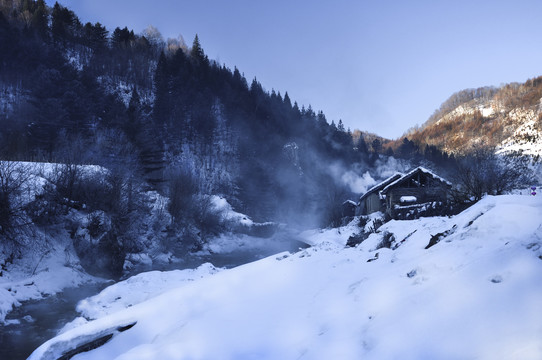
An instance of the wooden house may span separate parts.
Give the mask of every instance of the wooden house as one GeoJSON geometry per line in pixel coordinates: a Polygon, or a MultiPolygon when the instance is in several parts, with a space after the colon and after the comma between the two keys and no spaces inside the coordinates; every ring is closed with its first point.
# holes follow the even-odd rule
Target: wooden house
{"type": "Polygon", "coordinates": [[[385,203],[384,199],[380,195],[380,191],[386,187],[386,186],[402,177],[403,174],[397,173],[382,182],[376,185],[371,188],[364,194],[360,197],[357,215],[365,215],[380,211],[385,212],[385,203]]]}
{"type": "Polygon", "coordinates": [[[446,204],[448,201],[449,194],[452,184],[429,170],[422,167],[418,167],[406,174],[396,174],[370,189],[360,198],[358,214],[363,215],[379,211],[385,212],[392,218],[396,218],[403,215],[406,211],[421,209],[424,207],[446,204]]]}
{"type": "Polygon", "coordinates": [[[346,200],[342,205],[342,217],[351,217],[355,216],[357,205],[357,203],[351,200],[346,200]]]}
{"type": "Polygon", "coordinates": [[[429,170],[422,167],[418,167],[413,170],[385,186],[380,192],[385,201],[387,214],[394,218],[401,210],[421,208],[431,203],[432,206],[446,204],[449,199],[449,195],[452,184],[429,170]]]}

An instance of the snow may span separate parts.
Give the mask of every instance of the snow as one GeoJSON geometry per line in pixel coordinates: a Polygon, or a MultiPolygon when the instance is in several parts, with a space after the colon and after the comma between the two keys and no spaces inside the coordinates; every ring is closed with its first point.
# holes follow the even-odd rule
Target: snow
{"type": "Polygon", "coordinates": [[[487,118],[488,117],[492,116],[495,112],[495,111],[492,106],[488,106],[490,107],[482,107],[479,109],[481,112],[482,116],[487,118]]]}
{"type": "Polygon", "coordinates": [[[414,196],[401,196],[400,199],[400,203],[412,203],[417,201],[417,198],[414,196]]]}
{"type": "Polygon", "coordinates": [[[136,275],[125,280],[108,287],[96,295],[83,300],[77,305],[77,310],[82,316],[65,326],[60,332],[61,333],[83,324],[90,320],[97,319],[113,313],[122,309],[127,308],[157,296],[173,288],[179,287],[194,280],[203,278],[216,273],[221,270],[216,268],[211,263],[204,263],[196,269],[176,270],[164,272],[160,271],[152,271],[136,275]]]}
{"type": "Polygon", "coordinates": [[[511,118],[519,118],[523,119],[522,123],[517,127],[513,134],[499,145],[496,154],[503,154],[516,153],[534,157],[542,155],[542,139],[537,125],[538,119],[535,115],[534,111],[531,110],[526,113],[522,113],[517,111],[509,113],[511,118]]]}
{"type": "Polygon", "coordinates": [[[326,246],[326,244],[332,244],[333,246],[344,247],[346,244],[349,237],[359,231],[357,224],[359,222],[359,218],[355,217],[348,225],[337,228],[317,229],[303,231],[299,234],[299,238],[304,242],[312,246],[320,245],[322,246],[326,246]]]}
{"type": "MultiPolygon", "coordinates": [[[[103,282],[104,280],[87,275],[74,259],[70,259],[70,252],[67,250],[70,239],[62,239],[57,242],[58,247],[51,249],[44,254],[37,253],[25,259],[21,259],[9,267],[9,271],[3,271],[3,275],[0,279],[0,323],[6,323],[5,317],[12,310],[14,306],[19,306],[21,302],[33,299],[40,299],[46,296],[57,293],[68,287],[74,287],[91,282],[103,282]]],[[[43,233],[37,236],[45,236],[43,233]]]]}
{"type": "MultiPolygon", "coordinates": [[[[4,260],[3,268],[0,272],[0,324],[6,323],[6,316],[15,306],[19,306],[21,302],[33,299],[39,299],[59,292],[68,287],[76,287],[85,283],[105,281],[86,274],[80,265],[73,249],[72,241],[66,233],[57,233],[51,229],[35,229],[31,235],[20,235],[18,240],[27,246],[24,256],[19,257],[13,261],[5,261],[10,251],[4,244],[0,244],[0,259],[4,260]]],[[[25,188],[21,195],[22,203],[27,204],[43,191],[43,186],[52,175],[60,164],[32,162],[18,162],[0,161],[0,166],[13,168],[13,175],[28,176],[25,188]]],[[[103,167],[91,165],[79,165],[84,173],[91,174],[106,171],[103,167]]]]}
{"type": "Polygon", "coordinates": [[[66,351],[104,334],[112,334],[112,339],[100,348],[74,356],[74,360],[99,359],[356,359],[542,359],[542,197],[509,195],[496,197],[487,197],[457,216],[425,218],[409,221],[390,221],[355,248],[344,248],[346,240],[356,229],[355,221],[339,229],[315,230],[301,233],[314,246],[294,254],[282,253],[249,264],[207,275],[210,265],[201,269],[203,275],[152,272],[107,289],[82,305],[87,313],[95,312],[97,319],[67,331],[45,343],[32,354],[29,359],[55,359],[66,351]],[[392,249],[378,247],[385,231],[394,234],[396,245],[392,249]],[[449,233],[432,247],[425,249],[433,234],[449,233]],[[133,327],[121,333],[119,327],[134,323],[133,327]],[[183,281],[189,275],[194,281],[183,281]]]}
{"type": "Polygon", "coordinates": [[[213,194],[210,198],[212,204],[217,211],[221,212],[221,214],[224,219],[236,222],[246,226],[250,226],[254,224],[254,223],[247,215],[234,211],[232,207],[225,198],[213,194]]]}
{"type": "MultiPolygon", "coordinates": [[[[97,79],[99,83],[105,87],[106,93],[116,95],[123,103],[128,108],[134,86],[130,82],[117,78],[113,78],[109,76],[103,75],[105,76],[98,76],[97,79]]],[[[136,87],[140,98],[141,103],[146,104],[151,104],[154,100],[154,96],[151,90],[144,87],[136,87]]]]}

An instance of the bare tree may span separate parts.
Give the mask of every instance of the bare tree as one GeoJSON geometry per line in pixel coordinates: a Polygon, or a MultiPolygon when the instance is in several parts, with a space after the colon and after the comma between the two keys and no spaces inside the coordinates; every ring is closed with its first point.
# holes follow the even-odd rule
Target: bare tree
{"type": "Polygon", "coordinates": [[[29,167],[19,162],[4,161],[0,161],[0,236],[18,245],[23,245],[22,237],[16,236],[26,229],[30,222],[27,217],[25,209],[28,202],[28,187],[31,174],[29,167]]]}
{"type": "Polygon", "coordinates": [[[522,186],[530,182],[532,178],[532,172],[523,158],[515,157],[511,155],[497,155],[494,148],[490,147],[474,147],[467,155],[457,160],[456,179],[458,186],[452,194],[457,202],[477,202],[485,195],[500,195],[506,192],[522,186]]]}
{"type": "Polygon", "coordinates": [[[155,51],[155,55],[158,56],[165,46],[165,42],[163,37],[159,30],[155,27],[153,25],[149,25],[146,29],[143,30],[142,34],[149,42],[155,51]]]}

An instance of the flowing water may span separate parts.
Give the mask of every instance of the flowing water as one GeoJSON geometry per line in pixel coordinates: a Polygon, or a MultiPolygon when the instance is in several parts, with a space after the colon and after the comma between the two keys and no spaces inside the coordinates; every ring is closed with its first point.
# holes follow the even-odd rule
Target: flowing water
{"type": "MultiPolygon", "coordinates": [[[[7,315],[6,320],[11,323],[7,325],[0,325],[0,360],[19,360],[26,359],[36,348],[49,339],[55,336],[64,325],[78,316],[75,307],[80,300],[94,295],[113,282],[107,283],[94,283],[66,289],[62,292],[39,300],[33,300],[25,302],[7,315]]],[[[275,237],[272,246],[267,246],[263,248],[251,248],[225,254],[212,254],[200,256],[194,255],[188,256],[182,264],[182,268],[195,268],[204,263],[209,262],[218,267],[230,268],[254,261],[284,251],[294,252],[309,246],[291,236],[280,238],[275,237]]],[[[163,268],[155,270],[168,270],[163,268]]]]}
{"type": "Polygon", "coordinates": [[[5,320],[8,322],[15,320],[14,324],[0,325],[0,359],[5,360],[17,360],[26,359],[34,349],[49,339],[55,336],[60,329],[67,323],[73,320],[77,315],[75,308],[78,301],[98,293],[109,284],[106,283],[93,283],[74,288],[67,288],[63,292],[38,300],[33,300],[27,301],[9,313],[5,320]]]}

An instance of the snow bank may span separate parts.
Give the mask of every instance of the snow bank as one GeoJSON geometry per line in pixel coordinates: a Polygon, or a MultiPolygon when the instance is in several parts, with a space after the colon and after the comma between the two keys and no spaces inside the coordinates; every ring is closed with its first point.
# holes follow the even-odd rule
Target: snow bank
{"type": "Polygon", "coordinates": [[[62,240],[56,244],[60,247],[51,249],[44,253],[40,254],[39,251],[44,249],[33,249],[37,252],[24,259],[18,261],[9,267],[9,271],[3,271],[3,275],[0,279],[0,323],[4,323],[6,315],[12,310],[14,306],[19,306],[21,302],[33,299],[39,299],[45,296],[55,294],[69,287],[74,287],[91,282],[102,282],[105,280],[96,278],[86,274],[75,259],[70,259],[70,252],[62,247],[62,240]]]}
{"type": "MultiPolygon", "coordinates": [[[[97,349],[77,355],[78,359],[306,359],[542,359],[542,198],[525,196],[487,197],[458,216],[427,218],[410,221],[391,221],[380,228],[381,233],[373,234],[356,248],[344,248],[344,240],[351,227],[304,234],[315,246],[295,254],[284,253],[183,284],[173,283],[170,291],[133,306],[112,313],[64,333],[44,344],[31,355],[30,359],[43,359],[60,355],[81,340],[136,321],[135,326],[121,333],[113,333],[110,341],[97,349]],[[385,248],[376,249],[384,231],[394,234],[397,250],[385,248]],[[436,236],[440,241],[426,250],[429,241],[436,236]]],[[[122,294],[143,291],[147,284],[141,281],[141,288],[122,289],[122,294]]]]}
{"type": "Polygon", "coordinates": [[[359,222],[359,217],[355,217],[352,221],[345,226],[334,228],[318,229],[306,230],[299,234],[300,240],[312,246],[319,245],[330,244],[343,247],[346,245],[349,237],[360,231],[357,225],[359,222]]]}
{"type": "Polygon", "coordinates": [[[94,320],[140,303],[157,296],[172,289],[216,273],[221,270],[216,268],[211,263],[207,263],[200,266],[196,269],[176,270],[163,272],[159,271],[153,271],[142,273],[108,287],[96,295],[80,301],[77,306],[77,311],[83,316],[76,319],[67,325],[59,332],[62,333],[70,329],[81,325],[88,320],[94,320]]]}
{"type": "Polygon", "coordinates": [[[164,272],[158,271],[153,271],[139,274],[108,287],[98,294],[82,301],[77,306],[77,310],[85,317],[89,319],[96,319],[147,300],[171,289],[176,288],[186,283],[217,273],[220,269],[215,268],[212,264],[207,263],[200,266],[196,269],[176,270],[164,272]]]}

